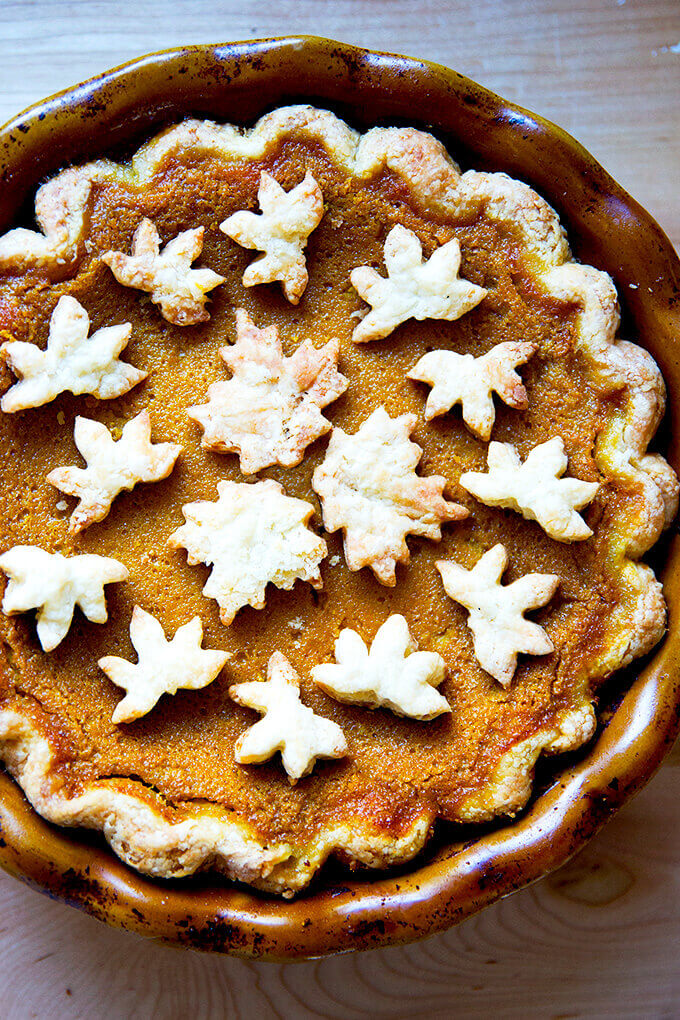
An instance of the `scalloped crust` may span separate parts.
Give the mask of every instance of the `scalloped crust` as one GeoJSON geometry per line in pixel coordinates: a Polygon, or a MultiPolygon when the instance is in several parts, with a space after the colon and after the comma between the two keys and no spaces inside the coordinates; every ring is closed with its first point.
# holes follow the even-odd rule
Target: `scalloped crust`
{"type": "MultiPolygon", "coordinates": [[[[418,206],[425,212],[473,211],[481,206],[492,219],[512,223],[522,239],[528,263],[546,294],[580,305],[576,326],[579,349],[590,362],[592,384],[603,392],[626,388],[628,396],[623,412],[609,423],[599,440],[595,455],[598,467],[638,494],[639,519],[626,521],[612,543],[625,596],[610,622],[610,655],[596,667],[598,676],[610,673],[651,649],[665,632],[666,610],[660,584],[649,566],[636,562],[656,541],[678,511],[678,479],[663,457],[645,452],[665,409],[665,385],[655,362],[644,349],[615,337],[620,320],[616,290],[608,274],[572,261],[567,239],[554,210],[527,185],[500,173],[460,172],[440,143],[430,135],[411,128],[375,128],[361,136],[328,111],[296,105],[266,114],[250,131],[193,119],[166,130],[143,146],[126,167],[104,160],[64,171],[39,189],[35,202],[36,220],[43,234],[19,227],[0,237],[0,268],[17,270],[72,262],[84,238],[86,212],[92,184],[117,179],[141,189],[169,156],[191,153],[254,160],[289,134],[323,144],[333,160],[355,178],[369,178],[385,167],[402,177],[418,206]]],[[[435,819],[433,814],[420,814],[397,838],[355,822],[327,828],[311,846],[264,845],[249,825],[215,804],[174,805],[177,821],[168,820],[168,805],[145,787],[143,798],[121,791],[114,780],[99,780],[76,798],[66,799],[55,786],[51,772],[52,748],[29,717],[7,709],[0,713],[0,750],[9,769],[38,813],[53,823],[100,829],[121,859],[143,873],[161,877],[180,877],[208,868],[270,892],[291,896],[306,886],[331,853],[350,862],[378,869],[413,858],[425,844],[435,819]]],[[[558,716],[555,727],[542,730],[505,752],[488,784],[458,805],[460,821],[477,822],[518,812],[529,799],[534,766],[541,753],[560,753],[578,748],[592,737],[597,722],[591,702],[558,716]]]]}

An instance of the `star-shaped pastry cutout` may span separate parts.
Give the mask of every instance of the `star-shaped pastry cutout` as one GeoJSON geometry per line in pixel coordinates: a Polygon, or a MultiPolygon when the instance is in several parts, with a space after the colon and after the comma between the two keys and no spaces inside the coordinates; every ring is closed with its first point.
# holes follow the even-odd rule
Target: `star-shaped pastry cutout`
{"type": "Polygon", "coordinates": [[[347,743],[341,728],[332,721],[319,716],[301,702],[298,675],[282,652],[276,652],[268,659],[267,680],[244,683],[229,687],[230,696],[239,704],[256,710],[265,716],[239,737],[235,746],[235,760],[243,764],[260,763],[272,757],[277,751],[281,752],[282,762],[292,784],[312,771],[317,758],[340,758],[347,754],[347,743]]]}
{"type": "Polygon", "coordinates": [[[133,237],[131,256],[118,251],[107,251],[101,258],[111,269],[117,281],[123,285],[150,293],[152,302],[158,305],[164,318],[175,325],[184,326],[193,325],[208,320],[210,316],[206,308],[207,293],[224,282],[225,278],[207,268],[192,269],[191,265],[200,255],[203,247],[204,227],[183,231],[166,244],[161,252],[159,234],[153,222],[145,217],[138,226],[133,237]]]}
{"type": "Polygon", "coordinates": [[[428,261],[423,261],[422,245],[414,232],[398,224],[388,234],[384,248],[384,257],[388,275],[386,279],[370,266],[359,266],[351,272],[351,283],[364,301],[371,305],[371,310],[354,330],[352,340],[357,343],[380,339],[389,335],[397,326],[411,318],[456,320],[476,306],[486,295],[486,290],[459,277],[461,254],[459,242],[454,238],[434,251],[428,261]]]}
{"type": "Polygon", "coordinates": [[[250,605],[260,610],[264,606],[266,584],[271,583],[281,589],[290,590],[297,579],[309,582],[314,588],[322,586],[319,563],[327,554],[326,543],[306,526],[314,510],[312,504],[299,499],[288,497],[279,483],[268,479],[254,484],[223,481],[217,485],[219,500],[185,504],[183,511],[187,523],[175,531],[168,540],[170,546],[187,548],[189,564],[205,563],[213,567],[202,593],[218,602],[221,621],[228,626],[241,606],[250,605]]]}
{"type": "Polygon", "coordinates": [[[9,578],[2,605],[4,614],[12,615],[37,608],[37,635],[44,651],[50,651],[57,647],[69,630],[76,604],[80,607],[87,619],[96,623],[105,623],[107,619],[104,585],[125,580],[129,577],[127,568],[115,559],[89,554],[65,557],[58,553],[49,553],[36,546],[15,546],[0,556],[0,568],[9,578]]]}
{"type": "Polygon", "coordinates": [[[77,394],[89,393],[103,400],[121,396],[146,377],[147,373],[117,360],[119,355],[128,342],[132,327],[129,323],[101,328],[89,337],[89,318],[84,308],[72,297],[64,295],[59,300],[50,320],[48,344],[45,351],[33,344],[17,341],[2,343],[0,354],[20,380],[5,393],[0,404],[2,411],[10,413],[47,403],[65,390],[77,394]]]}
{"type": "Polygon", "coordinates": [[[536,348],[532,343],[509,341],[494,346],[487,354],[476,358],[469,354],[462,355],[448,350],[433,351],[425,354],[407,374],[410,378],[427,383],[433,387],[426,402],[425,419],[429,420],[448,411],[456,404],[462,404],[463,420],[474,433],[485,441],[489,440],[495,419],[495,411],[492,394],[496,392],[508,406],[518,409],[527,408],[527,392],[515,368],[526,362],[534,353],[536,348]]]}
{"type": "Polygon", "coordinates": [[[335,643],[335,663],[324,663],[313,668],[311,672],[315,683],[330,696],[344,703],[363,705],[370,708],[385,707],[392,710],[395,714],[421,720],[430,720],[443,713],[450,712],[450,706],[444,697],[435,689],[444,679],[446,671],[444,661],[438,653],[417,650],[419,646],[410,634],[406,618],[394,613],[381,626],[374,637],[370,650],[357,632],[348,628],[342,630],[335,643]]]}
{"type": "Polygon", "coordinates": [[[78,498],[79,502],[70,519],[70,532],[76,534],[91,524],[106,518],[115,497],[123,490],[130,490],[139,482],[156,482],[169,476],[182,447],[172,443],[151,444],[149,412],[145,410],[124,425],[120,439],[116,442],[102,423],[79,416],[75,419],[74,436],[75,444],[87,463],[86,469],[73,466],[60,467],[47,474],[46,480],[63,492],[78,498]]]}
{"type": "Polygon", "coordinates": [[[307,172],[303,181],[287,193],[271,175],[263,170],[257,197],[262,212],[258,214],[245,210],[238,211],[226,219],[219,227],[223,232],[244,247],[264,252],[263,256],[251,264],[245,271],[242,281],[244,286],[248,287],[280,280],[286,298],[293,304],[298,303],[307,285],[308,275],[303,250],[310,234],[319,224],[323,215],[323,193],[311,173],[307,172]]]}
{"type": "Polygon", "coordinates": [[[488,472],[464,472],[460,479],[460,485],[486,505],[516,510],[529,520],[536,520],[550,537],[562,541],[575,541],[587,539],[593,532],[577,512],[593,499],[599,488],[599,484],[574,478],[561,478],[569,465],[561,436],[535,446],[523,464],[515,447],[508,443],[491,442],[488,449],[488,472]]]}
{"type": "Polygon", "coordinates": [[[309,444],[330,430],[331,424],[319,410],[340,396],[348,386],[347,379],[337,371],[338,342],[334,340],[317,349],[306,339],[289,359],[284,357],[276,326],[259,329],[244,309],[236,311],[237,341],[233,346],[222,348],[221,355],[232,372],[231,380],[213,383],[208,390],[208,403],[188,408],[187,415],[199,423],[204,431],[202,446],[222,453],[239,452],[241,472],[253,473],[274,463],[290,468],[300,463],[309,444]]]}
{"type": "Polygon", "coordinates": [[[555,648],[542,626],[523,618],[525,612],[545,605],[552,597],[559,583],[559,576],[535,573],[524,575],[505,587],[500,582],[509,560],[504,545],[498,544],[483,555],[472,570],[467,570],[455,561],[437,561],[436,565],[441,575],[447,594],[469,611],[468,625],[473,633],[475,654],[480,666],[504,686],[508,686],[515,672],[518,652],[542,656],[551,652],[555,648]]]}
{"type": "Polygon", "coordinates": [[[204,688],[215,679],[231,656],[227,652],[201,649],[203,630],[200,617],[196,616],[189,622],[179,627],[171,640],[166,640],[162,626],[152,615],[135,605],[130,626],[130,638],[138,657],[136,664],[117,656],[105,656],[98,661],[99,666],[112,682],[126,691],[126,695],[117,705],[112,716],[113,723],[130,722],[143,716],[151,710],[163,694],[174,695],[179,688],[195,690],[204,688]]]}
{"type": "Polygon", "coordinates": [[[379,581],[386,585],[394,585],[396,562],[407,563],[410,555],[406,540],[408,533],[440,541],[442,522],[462,519],[469,514],[463,506],[444,500],[443,491],[446,479],[439,476],[421,477],[414,473],[423,449],[408,439],[417,421],[415,415],[406,414],[393,419],[379,406],[354,434],[348,434],[338,427],[333,429],[324,461],[314,471],[312,486],[321,498],[324,524],[328,533],[343,529],[345,558],[351,571],[370,566],[379,581]]]}

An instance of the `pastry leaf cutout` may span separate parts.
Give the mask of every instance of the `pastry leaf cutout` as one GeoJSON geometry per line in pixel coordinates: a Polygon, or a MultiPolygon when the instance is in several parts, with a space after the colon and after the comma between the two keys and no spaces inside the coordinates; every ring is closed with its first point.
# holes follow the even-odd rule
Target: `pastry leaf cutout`
{"type": "Polygon", "coordinates": [[[232,372],[231,380],[213,383],[208,390],[208,403],[188,408],[188,416],[197,421],[204,431],[202,446],[221,453],[238,452],[242,473],[253,473],[274,463],[290,468],[300,463],[309,444],[330,430],[331,425],[320,410],[339,397],[348,386],[347,379],[337,371],[338,342],[334,340],[317,349],[307,340],[288,358],[284,357],[276,326],[259,329],[243,308],[236,311],[237,341],[233,346],[222,348],[220,354],[232,372]]]}
{"type": "Polygon", "coordinates": [[[225,278],[207,268],[192,269],[191,265],[200,255],[203,247],[204,227],[183,231],[166,244],[161,253],[159,233],[151,220],[144,218],[133,235],[131,255],[116,251],[109,251],[102,255],[102,261],[109,266],[117,281],[123,285],[150,293],[152,302],[158,305],[164,318],[175,325],[184,326],[193,325],[208,320],[210,316],[205,306],[208,292],[224,282],[225,278]]]}
{"type": "Polygon", "coordinates": [[[119,361],[118,357],[128,342],[132,327],[129,323],[102,328],[89,336],[89,318],[84,308],[72,296],[64,295],[59,300],[50,320],[47,348],[42,350],[34,344],[17,341],[11,341],[1,344],[0,353],[20,380],[5,393],[0,403],[2,411],[10,413],[47,403],[63,392],[68,391],[76,395],[87,393],[102,399],[111,399],[121,396],[146,377],[147,373],[119,361]]]}
{"type": "Polygon", "coordinates": [[[447,412],[456,404],[461,403],[464,423],[480,438],[488,442],[495,421],[494,392],[509,406],[518,409],[527,408],[527,392],[515,368],[526,361],[535,353],[535,346],[528,342],[509,341],[496,345],[487,354],[476,358],[469,354],[463,355],[447,350],[432,351],[423,356],[407,374],[410,378],[427,383],[433,387],[426,402],[425,417],[428,421],[447,412]]]}
{"type": "Polygon", "coordinates": [[[524,618],[524,612],[545,605],[552,597],[559,583],[559,576],[533,573],[522,576],[507,586],[501,585],[501,579],[509,561],[504,545],[497,544],[480,558],[472,570],[468,570],[453,560],[437,561],[436,565],[441,575],[447,594],[469,611],[468,625],[473,633],[475,655],[480,665],[504,686],[508,686],[515,672],[518,652],[541,655],[554,651],[553,643],[541,626],[524,618]]]}
{"type": "Polygon", "coordinates": [[[469,512],[457,503],[446,501],[442,495],[446,479],[439,476],[421,477],[414,473],[423,450],[408,438],[416,423],[416,416],[407,414],[391,419],[383,407],[378,407],[353,435],[337,427],[333,429],[324,461],[314,471],[312,486],[321,499],[324,525],[328,532],[343,530],[345,558],[351,571],[369,565],[381,583],[393,586],[396,582],[395,568],[398,562],[406,563],[410,556],[405,536],[412,534],[438,541],[441,537],[441,523],[465,518],[469,512]]]}
{"type": "Polygon", "coordinates": [[[330,696],[344,703],[363,705],[370,708],[386,707],[398,715],[421,720],[430,720],[451,710],[447,700],[435,689],[445,677],[446,671],[444,661],[438,653],[417,650],[417,644],[410,634],[406,618],[394,613],[382,624],[371,643],[370,650],[357,632],[348,628],[342,630],[335,643],[335,663],[324,663],[313,668],[311,672],[315,683],[330,696]]]}
{"type": "Polygon", "coordinates": [[[152,709],[163,694],[174,695],[178,689],[202,689],[214,680],[230,657],[230,653],[201,648],[203,632],[201,618],[197,616],[187,623],[179,627],[171,640],[166,640],[162,625],[151,615],[135,605],[130,626],[130,638],[138,657],[136,664],[117,656],[106,656],[97,661],[100,667],[113,683],[126,691],[126,695],[116,706],[112,718],[113,723],[130,722],[143,716],[152,709]]]}
{"type": "Polygon", "coordinates": [[[461,254],[459,242],[454,238],[434,251],[429,260],[423,261],[422,245],[416,234],[398,223],[389,233],[385,242],[384,255],[387,279],[370,266],[356,267],[351,273],[351,283],[364,301],[371,305],[371,310],[354,330],[352,338],[357,344],[386,337],[399,325],[411,318],[456,320],[476,306],[486,295],[486,290],[459,277],[461,254]]]}
{"type": "Polygon", "coordinates": [[[310,234],[319,224],[323,216],[323,194],[312,174],[308,172],[301,183],[287,193],[268,172],[262,171],[257,198],[261,209],[259,214],[246,210],[238,211],[226,219],[219,227],[223,232],[244,247],[264,252],[263,256],[251,264],[245,271],[242,281],[246,287],[277,281],[281,281],[285,297],[293,304],[298,303],[307,285],[308,273],[303,250],[310,234]]]}
{"type": "Polygon", "coordinates": [[[599,488],[599,484],[574,478],[561,478],[569,465],[562,437],[555,437],[534,447],[523,464],[515,447],[508,443],[491,442],[488,449],[488,472],[464,472],[460,479],[461,486],[486,505],[513,509],[528,519],[536,521],[551,538],[561,541],[577,541],[587,539],[593,532],[577,512],[593,499],[599,488]]]}
{"type": "Polygon", "coordinates": [[[276,652],[268,659],[267,680],[244,683],[230,687],[229,692],[234,701],[262,713],[264,717],[239,737],[235,746],[235,760],[243,764],[260,763],[272,757],[277,751],[281,752],[282,762],[292,784],[312,771],[317,758],[340,758],[347,754],[347,743],[341,728],[332,721],[319,716],[301,702],[298,675],[282,652],[276,652]]]}
{"type": "Polygon", "coordinates": [[[79,416],[75,419],[74,438],[77,447],[87,464],[86,468],[68,466],[55,469],[47,475],[46,480],[62,492],[78,498],[79,502],[70,519],[70,532],[76,534],[93,523],[106,517],[116,496],[123,490],[130,490],[139,482],[156,482],[169,476],[182,447],[172,443],[151,444],[149,412],[145,410],[124,425],[120,439],[116,442],[104,424],[79,416]]]}
{"type": "Polygon", "coordinates": [[[63,640],[70,627],[75,607],[79,606],[89,621],[105,624],[107,617],[104,589],[105,584],[123,581],[129,577],[127,568],[115,559],[89,554],[65,557],[58,553],[49,553],[36,546],[15,546],[0,556],[0,568],[9,578],[2,605],[4,614],[12,615],[37,608],[37,635],[44,651],[51,651],[63,640]]]}
{"type": "Polygon", "coordinates": [[[221,622],[228,625],[242,606],[249,605],[261,610],[265,603],[265,590],[268,582],[284,590],[290,590],[297,579],[307,581],[315,587],[322,587],[319,563],[327,554],[326,543],[306,526],[315,509],[309,502],[287,496],[279,483],[269,479],[252,484],[224,480],[218,484],[218,500],[189,503],[182,508],[187,522],[172,534],[168,540],[170,547],[186,547],[189,564],[205,563],[213,567],[203,591],[204,595],[219,602],[221,622]]]}

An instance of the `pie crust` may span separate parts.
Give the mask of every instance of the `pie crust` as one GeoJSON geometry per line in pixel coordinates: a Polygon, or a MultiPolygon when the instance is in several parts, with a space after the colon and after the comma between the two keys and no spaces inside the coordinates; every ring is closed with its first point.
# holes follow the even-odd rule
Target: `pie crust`
{"type": "MultiPolygon", "coordinates": [[[[189,119],[145,144],[126,166],[105,160],[64,171],[39,189],[34,209],[41,233],[19,227],[0,238],[0,271],[11,280],[40,279],[41,272],[60,284],[74,277],[88,249],[92,202],[96,188],[121,187],[143,197],[168,165],[194,167],[204,160],[241,167],[256,193],[260,163],[287,143],[323,155],[348,182],[371,189],[382,181],[394,201],[385,214],[388,224],[401,206],[433,225],[434,249],[451,221],[462,227],[480,217],[515,247],[531,297],[569,310],[572,352],[588,385],[590,401],[608,401],[609,412],[588,452],[606,490],[615,493],[621,513],[613,514],[611,503],[594,502],[593,531],[607,531],[607,560],[617,593],[601,620],[601,631],[588,654],[573,655],[565,667],[574,683],[569,697],[558,694],[565,679],[555,667],[555,701],[542,724],[534,717],[525,737],[515,729],[508,747],[496,739],[487,767],[468,788],[459,787],[455,801],[406,795],[419,769],[405,770],[400,809],[389,815],[386,802],[369,789],[362,803],[350,801],[307,836],[283,825],[264,833],[261,821],[206,796],[178,798],[133,775],[88,778],[75,793],[63,777],[64,751],[56,722],[46,719],[28,696],[20,698],[22,654],[35,659],[28,628],[3,631],[4,672],[15,693],[0,711],[0,740],[5,763],[39,814],[55,823],[100,829],[120,858],[147,875],[176,878],[207,868],[288,897],[303,888],[332,853],[351,865],[382,868],[409,860],[423,847],[438,816],[457,821],[480,822],[519,811],[529,798],[534,765],[540,754],[575,750],[592,737],[597,723],[593,703],[599,680],[651,649],[665,631],[666,613],[661,587],[650,567],[639,561],[673,519],[677,508],[678,481],[663,457],[646,451],[664,411],[665,387],[656,364],[645,350],[617,336],[619,313],[615,287],[606,273],[574,262],[556,213],[528,186],[501,173],[460,172],[436,138],[414,129],[375,128],[360,136],[328,111],[302,106],[274,110],[248,131],[189,119]]],[[[455,706],[436,721],[388,720],[400,735],[461,723],[455,706]]],[[[389,335],[374,346],[361,344],[354,356],[379,359],[394,338],[389,335]]],[[[0,328],[11,340],[14,321],[5,309],[0,279],[0,328]]],[[[456,648],[471,647],[461,611],[456,648]]],[[[578,594],[569,608],[569,593],[554,614],[579,613],[578,594]]],[[[479,470],[485,466],[484,445],[470,437],[479,470]]],[[[489,510],[487,520],[509,522],[513,511],[489,510]]],[[[467,569],[479,558],[478,536],[472,535],[467,569]]],[[[306,265],[313,278],[315,232],[310,238],[306,265]]],[[[487,677],[490,700],[506,694],[487,677]]],[[[453,428],[450,413],[437,420],[444,430],[453,428]]],[[[535,538],[542,557],[551,539],[535,538]]],[[[469,498],[470,520],[481,509],[469,498]]],[[[530,712],[526,705],[507,702],[517,712],[530,712]]],[[[451,531],[469,526],[463,521],[450,524],[451,531]]],[[[506,527],[538,528],[521,521],[506,527]]],[[[352,364],[345,371],[352,393],[352,364]]],[[[100,405],[85,405],[99,418],[100,405]]],[[[323,768],[345,768],[340,760],[323,768]]],[[[213,295],[213,309],[219,301],[220,287],[213,295]]],[[[355,708],[374,718],[378,712],[355,708]]],[[[234,285],[233,304],[241,296],[234,285]]]]}

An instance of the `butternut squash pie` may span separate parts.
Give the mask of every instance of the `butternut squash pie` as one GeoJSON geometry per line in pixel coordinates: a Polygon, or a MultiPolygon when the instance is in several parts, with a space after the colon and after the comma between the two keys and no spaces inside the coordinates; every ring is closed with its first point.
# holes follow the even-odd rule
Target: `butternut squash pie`
{"type": "Polygon", "coordinates": [[[530,187],[501,173],[461,172],[436,139],[412,128],[376,128],[360,136],[329,112],[298,105],[269,113],[250,130],[188,119],[147,142],[126,164],[100,161],[64,171],[38,189],[35,206],[38,231],[19,226],[0,238],[1,467],[0,566],[2,573],[0,746],[5,763],[38,813],[56,824],[100,828],[119,857],[146,874],[177,878],[205,868],[287,897],[302,889],[331,854],[354,866],[381,868],[411,859],[439,821],[475,823],[518,812],[528,800],[537,757],[576,749],[593,738],[600,683],[661,640],[667,622],[661,585],[641,559],[675,515],[679,484],[665,460],[646,450],[664,410],[664,382],[648,352],[620,337],[616,289],[607,274],[574,261],[556,214],[530,187]]]}

